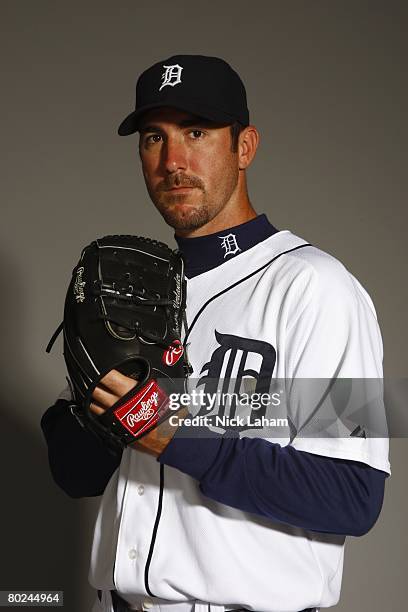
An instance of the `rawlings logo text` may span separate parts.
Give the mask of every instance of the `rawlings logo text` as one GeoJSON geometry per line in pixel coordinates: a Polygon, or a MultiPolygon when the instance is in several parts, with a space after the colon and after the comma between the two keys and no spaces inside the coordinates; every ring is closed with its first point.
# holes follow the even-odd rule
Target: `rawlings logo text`
{"type": "Polygon", "coordinates": [[[153,406],[157,408],[158,404],[158,394],[155,390],[151,395],[147,401],[141,401],[141,408],[135,413],[129,413],[126,418],[127,423],[131,429],[134,425],[143,420],[146,421],[152,418],[155,413],[153,406]]]}
{"type": "Polygon", "coordinates": [[[82,303],[85,299],[84,287],[86,283],[82,280],[84,271],[84,267],[80,267],[77,271],[73,290],[77,303],[82,303]]]}
{"type": "Polygon", "coordinates": [[[164,391],[160,388],[155,380],[151,379],[142,389],[114,410],[114,415],[135,439],[144,434],[157,424],[160,419],[161,412],[166,405],[168,397],[164,391]]]}

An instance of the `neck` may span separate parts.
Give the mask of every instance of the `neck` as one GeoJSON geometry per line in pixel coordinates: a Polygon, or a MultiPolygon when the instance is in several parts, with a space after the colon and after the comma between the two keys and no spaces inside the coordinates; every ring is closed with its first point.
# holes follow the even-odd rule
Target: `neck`
{"type": "Polygon", "coordinates": [[[215,233],[192,237],[185,237],[175,236],[178,246],[184,257],[186,264],[186,276],[191,278],[216,267],[235,257],[265,240],[278,231],[275,227],[270,224],[267,217],[263,214],[246,222],[219,230],[215,233]]]}

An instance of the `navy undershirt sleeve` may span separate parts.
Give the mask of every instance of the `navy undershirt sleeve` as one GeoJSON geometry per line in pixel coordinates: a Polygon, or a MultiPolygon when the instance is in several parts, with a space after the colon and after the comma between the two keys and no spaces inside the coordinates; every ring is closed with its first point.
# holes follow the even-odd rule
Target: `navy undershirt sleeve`
{"type": "Polygon", "coordinates": [[[178,469],[196,479],[203,494],[226,505],[283,523],[313,531],[343,535],[361,536],[371,529],[378,517],[382,506],[386,473],[359,462],[321,456],[297,450],[291,446],[284,447],[261,439],[247,438],[225,438],[216,435],[209,437],[192,439],[175,436],[158,459],[162,463],[178,469]]]}
{"type": "Polygon", "coordinates": [[[95,436],[81,426],[70,410],[70,402],[60,399],[46,411],[41,420],[41,425],[48,447],[48,455],[51,472],[56,483],[71,497],[76,498],[102,495],[111,476],[120,464],[122,452],[114,454],[95,436]]]}

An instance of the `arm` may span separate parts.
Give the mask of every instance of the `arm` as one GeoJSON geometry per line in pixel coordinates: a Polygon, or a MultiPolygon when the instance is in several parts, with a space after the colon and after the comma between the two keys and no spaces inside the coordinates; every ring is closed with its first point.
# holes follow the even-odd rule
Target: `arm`
{"type": "Polygon", "coordinates": [[[259,439],[242,438],[224,438],[215,436],[210,438],[173,438],[158,458],[160,462],[180,470],[196,479],[203,494],[221,503],[277,521],[314,531],[348,535],[361,536],[373,526],[378,517],[382,506],[386,473],[355,461],[325,457],[297,450],[290,446],[284,447],[259,439]]]}
{"type": "MultiPolygon", "coordinates": [[[[177,431],[164,423],[133,444],[133,448],[154,455],[162,463],[178,469],[196,479],[203,494],[221,503],[277,521],[314,531],[348,535],[363,535],[373,526],[381,510],[386,473],[358,462],[320,456],[297,450],[290,446],[284,447],[259,439],[236,439],[224,438],[204,428],[202,437],[182,437],[186,430],[182,427],[177,431]]],[[[106,409],[125,392],[126,377],[113,370],[102,380],[110,395],[96,390],[99,403],[106,409]]]]}

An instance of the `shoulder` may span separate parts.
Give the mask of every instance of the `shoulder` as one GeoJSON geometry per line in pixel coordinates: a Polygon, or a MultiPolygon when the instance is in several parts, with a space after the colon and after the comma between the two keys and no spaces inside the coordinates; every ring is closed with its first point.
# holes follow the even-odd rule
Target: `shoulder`
{"type": "Polygon", "coordinates": [[[334,376],[343,377],[382,377],[382,339],[373,302],[367,292],[356,278],[337,258],[314,246],[306,246],[285,254],[285,264],[292,269],[292,279],[287,287],[280,310],[285,316],[281,322],[285,329],[287,356],[287,371],[294,373],[298,376],[330,378],[334,376]]]}
{"type": "Polygon", "coordinates": [[[348,283],[350,279],[351,275],[342,262],[332,255],[309,243],[304,239],[289,232],[285,231],[282,236],[280,242],[282,264],[289,268],[291,267],[299,273],[304,273],[308,274],[311,280],[324,282],[335,281],[348,283]]]}
{"type": "MultiPolygon", "coordinates": [[[[283,250],[280,258],[279,273],[287,281],[288,289],[292,288],[301,298],[302,303],[319,301],[326,304],[341,305],[361,303],[370,310],[372,314],[376,316],[375,309],[371,297],[358,279],[351,273],[339,259],[319,248],[304,241],[298,248],[288,248],[283,250]]],[[[300,239],[289,232],[285,232],[288,236],[287,245],[293,243],[293,237],[300,239]]]]}

